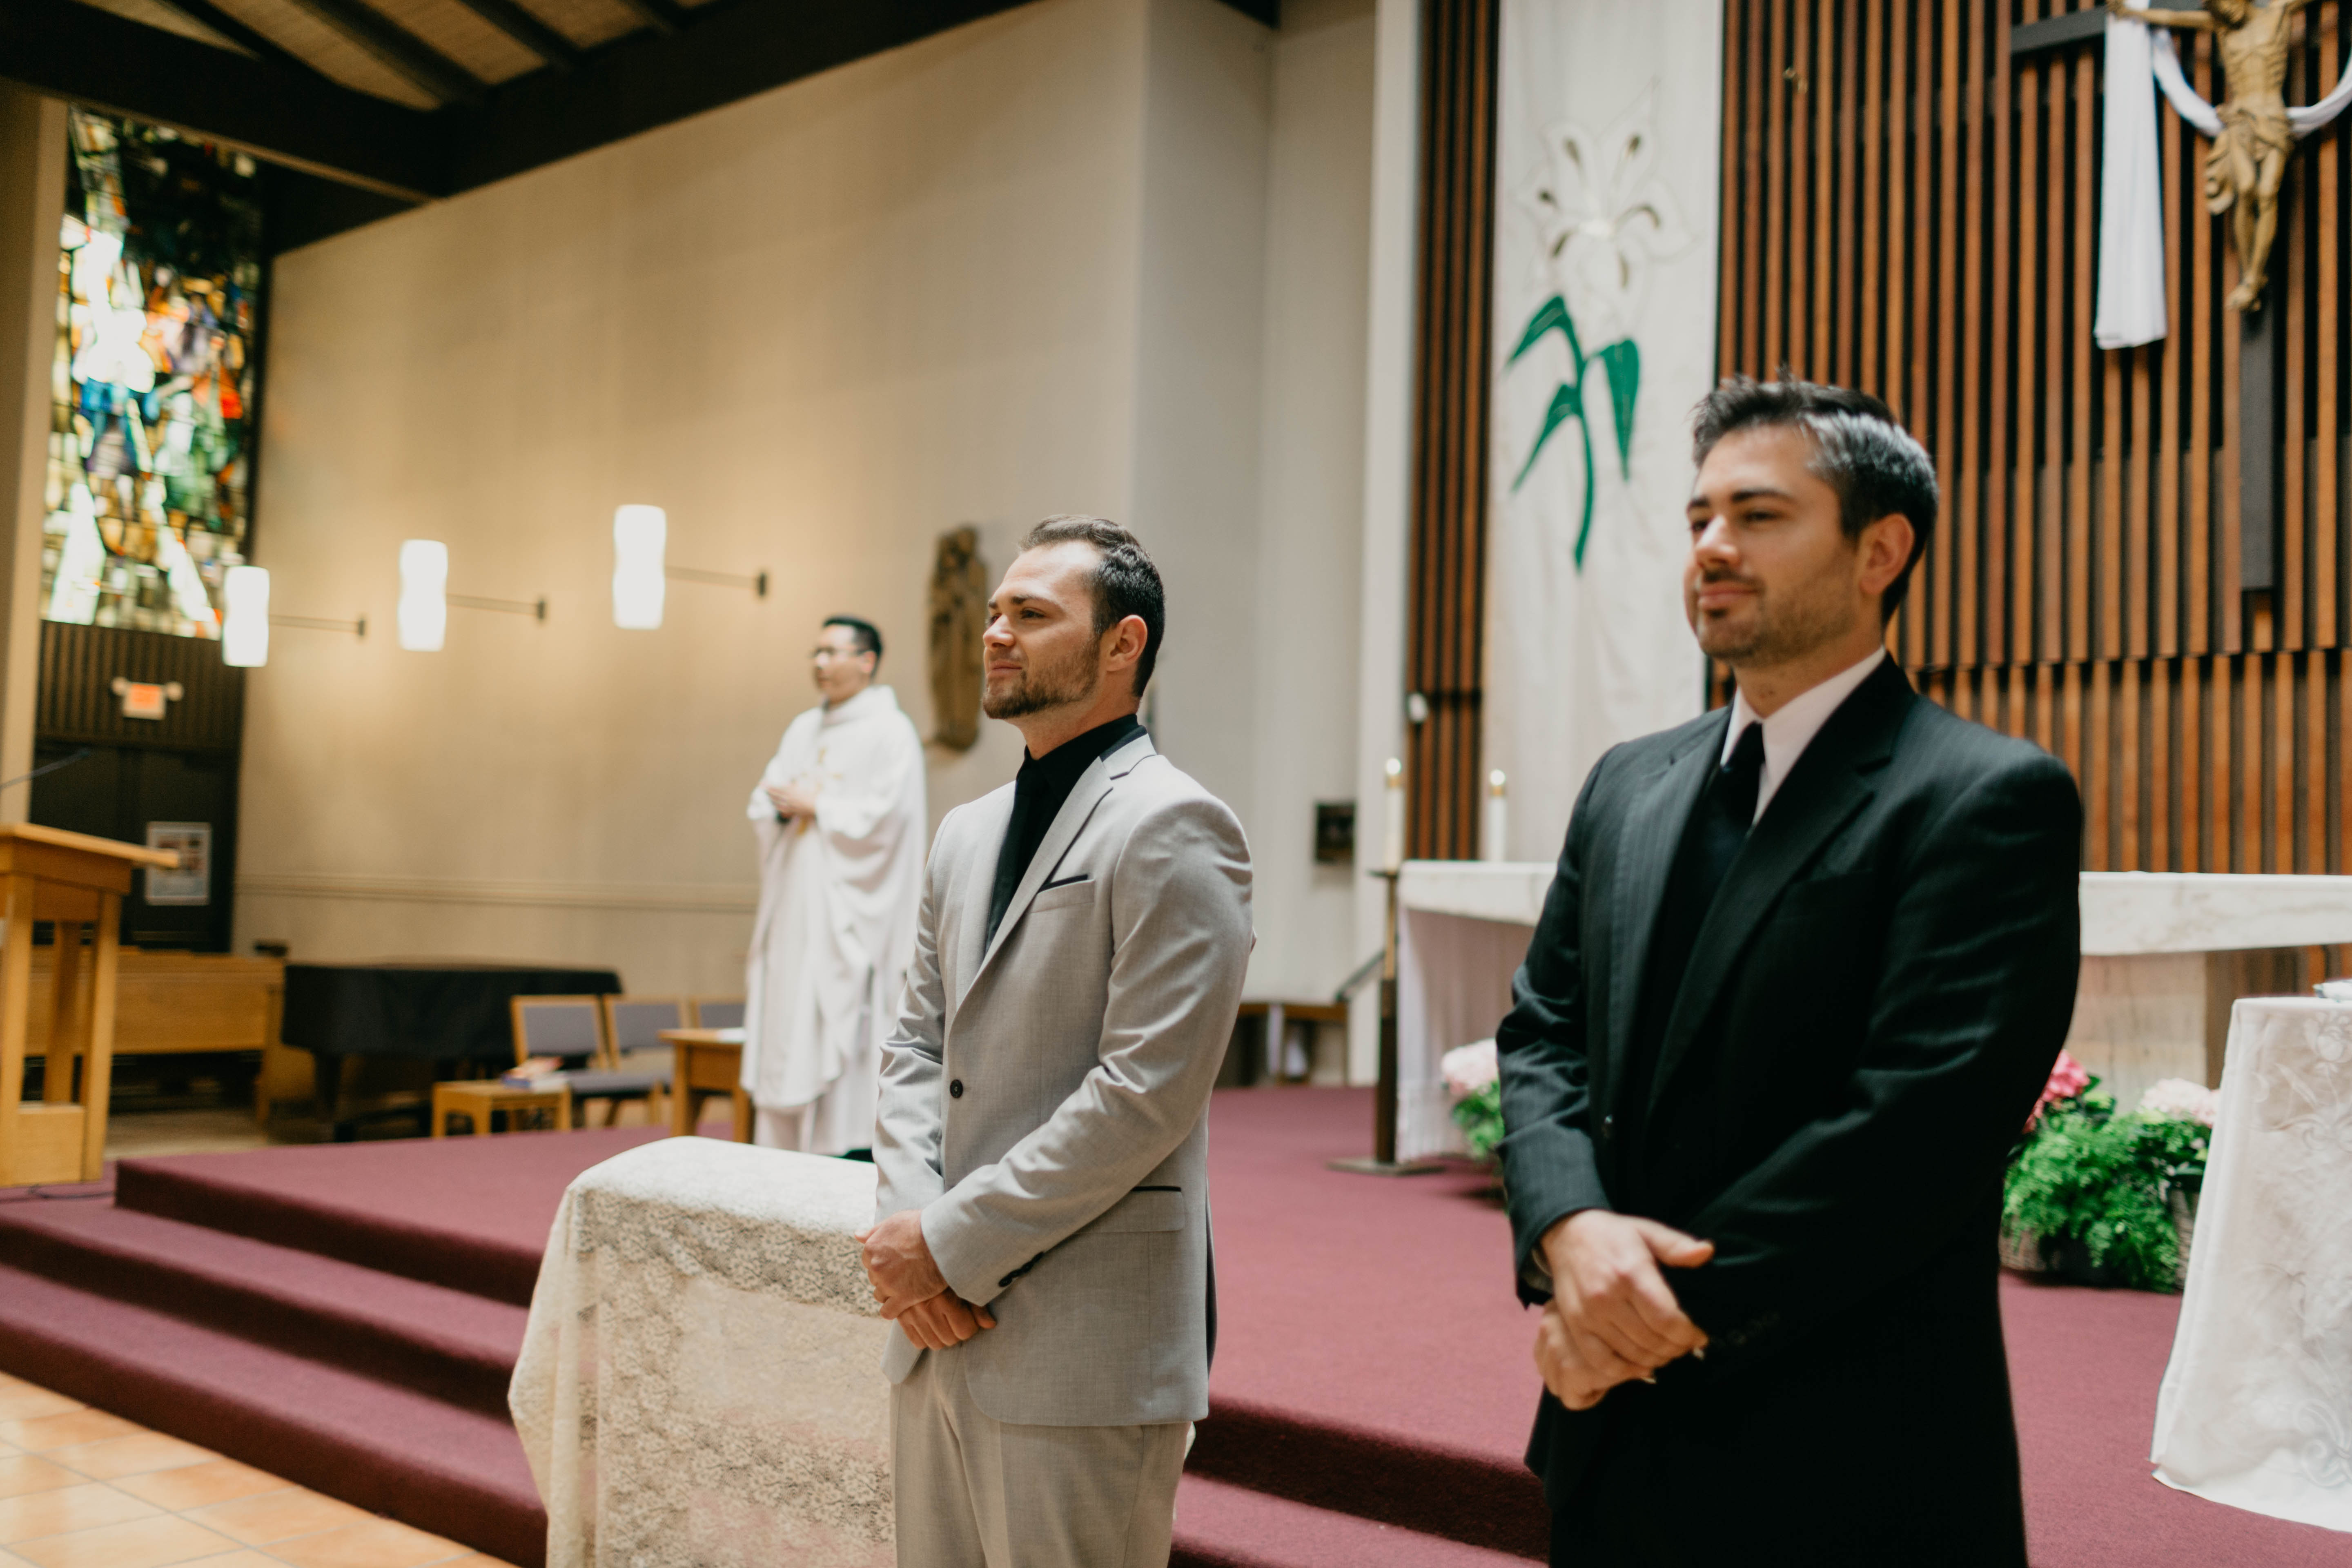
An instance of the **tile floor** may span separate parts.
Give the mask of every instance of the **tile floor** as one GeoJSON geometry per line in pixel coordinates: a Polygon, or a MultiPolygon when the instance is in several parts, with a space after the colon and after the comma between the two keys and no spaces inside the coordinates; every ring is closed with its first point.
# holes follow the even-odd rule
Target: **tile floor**
{"type": "Polygon", "coordinates": [[[508,1568],[504,1564],[441,1538],[348,1505],[15,1378],[0,1373],[0,1568],[508,1568]]]}

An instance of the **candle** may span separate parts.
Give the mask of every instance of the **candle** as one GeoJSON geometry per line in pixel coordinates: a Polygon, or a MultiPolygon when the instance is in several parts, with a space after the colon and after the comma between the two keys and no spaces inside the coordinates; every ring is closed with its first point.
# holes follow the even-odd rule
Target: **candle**
{"type": "Polygon", "coordinates": [[[1488,779],[1488,795],[1486,803],[1482,848],[1484,860],[1490,862],[1506,861],[1507,809],[1506,775],[1500,769],[1490,772],[1488,779]]]}
{"type": "Polygon", "coordinates": [[[1391,873],[1400,868],[1404,858],[1405,838],[1405,802],[1403,767],[1401,760],[1391,757],[1385,764],[1385,815],[1382,867],[1391,873]]]}

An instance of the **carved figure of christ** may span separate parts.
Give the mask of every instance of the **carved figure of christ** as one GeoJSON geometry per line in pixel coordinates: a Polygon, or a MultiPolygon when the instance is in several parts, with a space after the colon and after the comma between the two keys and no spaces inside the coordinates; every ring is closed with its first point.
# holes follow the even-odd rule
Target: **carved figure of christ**
{"type": "Polygon", "coordinates": [[[2153,10],[2129,5],[2126,0],[2107,0],[2113,15],[2144,24],[2213,34],[2224,72],[2228,98],[2215,108],[2224,126],[2208,157],[2204,182],[2209,211],[2232,214],[2233,238],[2241,266],[2241,280],[2227,302],[2241,312],[2256,309],[2264,286],[2267,260],[2275,233],[2278,198],[2294,141],[2283,95],[2286,63],[2293,40],[2290,17],[2310,0],[2274,0],[2271,5],[2254,5],[2249,0],[2208,0],[2201,10],[2153,10]]]}

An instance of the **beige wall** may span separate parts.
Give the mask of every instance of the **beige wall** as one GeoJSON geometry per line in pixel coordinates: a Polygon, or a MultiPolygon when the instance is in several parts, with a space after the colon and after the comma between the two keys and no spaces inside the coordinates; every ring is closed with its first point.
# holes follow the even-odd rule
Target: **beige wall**
{"type": "MultiPolygon", "coordinates": [[[[1292,615],[1260,594],[1258,563],[1300,548],[1260,529],[1276,475],[1312,489],[1291,448],[1322,437],[1303,405],[1339,396],[1343,443],[1361,424],[1345,359],[1285,384],[1276,344],[1314,337],[1282,303],[1286,257],[1363,253],[1362,236],[1308,235],[1266,200],[1284,182],[1285,102],[1305,104],[1318,155],[1343,163],[1347,92],[1328,82],[1285,96],[1287,46],[1213,0],[1048,0],[288,256],[278,264],[257,546],[280,614],[369,617],[367,638],[281,627],[249,687],[238,940],[288,939],[299,959],[448,953],[614,963],[637,989],[736,989],[755,875],[742,801],[784,722],[810,701],[803,657],[816,619],[835,610],[871,616],[890,644],[883,673],[927,733],[925,594],[935,534],[976,521],[992,570],[1036,517],[1081,509],[1134,521],[1169,575],[1174,625],[1153,717],[1166,749],[1244,812],[1269,895],[1285,885],[1267,851],[1305,858],[1306,784],[1263,764],[1265,735],[1297,745],[1284,707],[1347,709],[1351,664],[1291,688],[1265,677],[1292,615]],[[663,630],[622,633],[609,622],[610,512],[625,500],[667,507],[674,565],[775,574],[772,596],[673,581],[663,630]],[[549,621],[453,608],[444,653],[401,653],[392,637],[397,544],[411,536],[449,544],[452,593],[551,600],[549,621]]],[[[932,754],[933,816],[1010,778],[1019,738],[992,723],[970,755],[932,754]]],[[[1342,497],[1299,507],[1296,527],[1328,531],[1342,497]]],[[[1261,930],[1283,930],[1286,894],[1260,905],[1261,930]]],[[[1344,779],[1353,731],[1328,742],[1344,779]]],[[[1351,474],[1353,449],[1316,460],[1351,474]]]]}
{"type": "Polygon", "coordinates": [[[1361,866],[1317,866],[1312,858],[1315,802],[1353,799],[1363,481],[1365,353],[1371,163],[1374,21],[1372,0],[1285,0],[1282,31],[1274,37],[1273,112],[1266,205],[1262,407],[1254,579],[1245,581],[1257,630],[1253,658],[1266,678],[1255,685],[1250,825],[1261,905],[1283,918],[1262,921],[1249,983],[1254,995],[1324,1000],[1361,958],[1353,929],[1353,898],[1361,866]]]}

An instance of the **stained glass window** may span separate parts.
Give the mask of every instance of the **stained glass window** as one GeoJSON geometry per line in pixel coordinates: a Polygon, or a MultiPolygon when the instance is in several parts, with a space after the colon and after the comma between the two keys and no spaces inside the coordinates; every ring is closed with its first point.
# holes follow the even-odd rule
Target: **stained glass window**
{"type": "Polygon", "coordinates": [[[217,638],[224,574],[243,561],[247,531],[262,244],[258,170],[247,155],[180,137],[169,130],[73,109],[61,253],[43,582],[44,616],[48,619],[217,638]]]}

